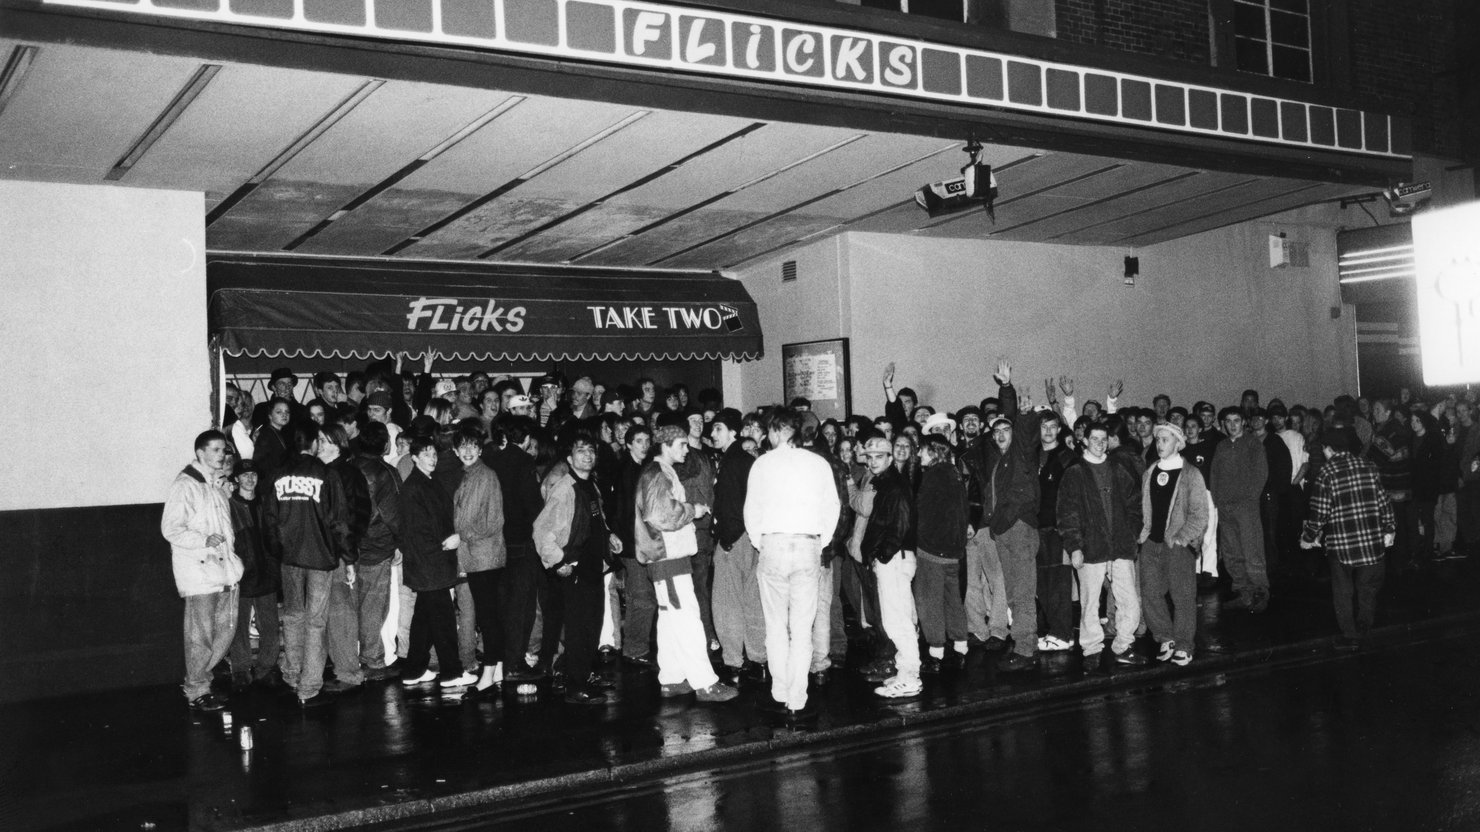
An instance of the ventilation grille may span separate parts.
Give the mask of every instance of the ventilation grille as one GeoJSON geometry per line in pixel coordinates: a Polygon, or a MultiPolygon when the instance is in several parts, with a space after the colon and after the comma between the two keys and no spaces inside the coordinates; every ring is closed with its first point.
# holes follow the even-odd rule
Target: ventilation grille
{"type": "Polygon", "coordinates": [[[788,282],[794,282],[797,278],[797,261],[786,261],[782,263],[781,272],[781,279],[783,283],[788,282]]]}

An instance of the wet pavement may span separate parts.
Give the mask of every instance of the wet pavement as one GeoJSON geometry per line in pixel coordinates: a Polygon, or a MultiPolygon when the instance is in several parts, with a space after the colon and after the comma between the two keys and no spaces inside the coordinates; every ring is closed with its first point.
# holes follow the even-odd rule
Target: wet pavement
{"type": "Polygon", "coordinates": [[[590,792],[491,812],[378,829],[467,830],[539,829],[544,832],[612,830],[812,830],[816,832],[866,832],[892,830],[1199,830],[1205,832],[1260,830],[1474,830],[1480,825],[1480,662],[1467,635],[1453,635],[1350,655],[1313,656],[1293,665],[1261,665],[1119,690],[1071,702],[1027,708],[1009,718],[976,718],[740,765],[614,790],[590,792]]]}
{"type": "Polygon", "coordinates": [[[998,678],[991,653],[973,652],[964,670],[927,679],[926,695],[907,704],[879,701],[856,672],[840,670],[820,692],[821,714],[813,723],[788,727],[755,708],[756,688],[725,706],[659,698],[654,676],[608,668],[619,680],[619,701],[600,707],[568,706],[543,688],[537,698],[465,703],[458,697],[379,684],[321,711],[301,712],[290,699],[260,690],[234,696],[229,730],[219,714],[190,714],[176,688],[130,690],[0,707],[0,829],[156,829],[339,828],[404,819],[411,827],[486,828],[461,814],[474,809],[536,813],[551,800],[561,812],[588,813],[588,827],[698,829],[765,825],[778,829],[911,823],[979,827],[987,806],[995,828],[1054,829],[1089,825],[1085,812],[1111,819],[1105,829],[1141,826],[1136,813],[1164,810],[1195,828],[1212,828],[1208,805],[1230,805],[1230,815],[1278,829],[1328,826],[1320,804],[1351,791],[1361,797],[1349,818],[1372,823],[1435,788],[1430,757],[1474,769],[1480,721],[1473,706],[1458,710],[1480,674],[1455,635],[1480,631],[1472,600],[1480,586],[1480,564],[1452,562],[1390,583],[1382,595],[1377,644],[1359,656],[1337,655],[1328,643],[1334,629],[1327,586],[1311,581],[1283,589],[1265,615],[1221,612],[1214,594],[1199,595],[1199,645],[1192,666],[1085,673],[1076,654],[1047,654],[1036,673],[998,678]],[[1389,782],[1384,772],[1399,757],[1411,781],[1389,782]],[[597,791],[618,799],[588,806],[572,801],[597,791]],[[240,750],[241,727],[252,727],[253,749],[240,750]]]}

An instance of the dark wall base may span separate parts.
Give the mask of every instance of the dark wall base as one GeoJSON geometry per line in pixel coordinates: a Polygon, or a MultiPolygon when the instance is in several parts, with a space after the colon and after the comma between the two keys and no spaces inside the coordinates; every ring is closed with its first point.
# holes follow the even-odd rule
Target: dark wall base
{"type": "Polygon", "coordinates": [[[182,641],[182,602],[175,590],[168,546],[159,533],[162,504],[0,512],[0,669],[0,703],[83,692],[179,682],[183,674],[182,641]]]}

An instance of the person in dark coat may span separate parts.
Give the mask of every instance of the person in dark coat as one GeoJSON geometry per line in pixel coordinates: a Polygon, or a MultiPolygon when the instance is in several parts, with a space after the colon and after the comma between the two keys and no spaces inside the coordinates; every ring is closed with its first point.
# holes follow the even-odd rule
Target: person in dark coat
{"type": "Polygon", "coordinates": [[[329,615],[325,638],[329,659],[334,664],[335,680],[325,683],[325,689],[333,693],[344,693],[357,688],[365,681],[365,675],[360,662],[360,618],[355,589],[361,542],[366,535],[372,510],[367,482],[353,458],[353,451],[347,432],[338,423],[321,429],[318,446],[318,455],[338,482],[345,509],[345,518],[348,528],[347,547],[334,571],[330,588],[329,615]]]}
{"type": "Polygon", "coordinates": [[[459,656],[455,612],[449,591],[458,581],[457,551],[460,541],[455,531],[452,496],[432,478],[438,464],[438,449],[432,437],[418,436],[412,440],[410,453],[414,461],[414,469],[401,486],[401,510],[404,584],[417,594],[411,624],[409,647],[401,682],[408,687],[438,680],[438,673],[429,669],[430,650],[435,646],[442,673],[439,684],[443,687],[467,686],[477,680],[472,673],[464,673],[459,656]]]}
{"type": "Polygon", "coordinates": [[[968,528],[966,489],[955,464],[954,452],[946,437],[938,433],[923,437],[920,455],[923,471],[917,498],[917,529],[916,572],[912,583],[921,634],[928,647],[929,655],[922,660],[921,673],[940,673],[946,656],[946,641],[952,641],[954,663],[963,663],[967,648],[966,620],[960,589],[961,570],[965,557],[968,528]]]}
{"type": "Polygon", "coordinates": [[[506,556],[503,599],[500,606],[505,616],[503,624],[504,644],[500,648],[504,664],[503,678],[507,682],[532,681],[542,677],[543,673],[528,666],[525,657],[535,619],[536,605],[545,582],[544,571],[533,545],[533,524],[543,506],[535,463],[530,451],[534,444],[535,423],[527,417],[505,415],[498,419],[484,449],[483,462],[498,476],[504,507],[504,537],[506,556]]]}
{"type": "Polygon", "coordinates": [[[233,674],[233,687],[239,687],[250,682],[269,683],[277,666],[280,644],[280,628],[278,612],[278,594],[280,590],[280,564],[269,555],[262,533],[261,502],[256,492],[259,477],[252,460],[238,459],[235,470],[236,490],[230,501],[236,553],[243,563],[244,571],[239,586],[240,595],[237,631],[228,655],[233,674]],[[259,643],[255,663],[252,658],[249,633],[254,610],[256,615],[259,643]]]}
{"type": "Polygon", "coordinates": [[[331,590],[334,573],[346,559],[353,559],[348,512],[339,479],[315,453],[320,440],[306,432],[294,432],[299,454],[289,465],[278,472],[270,490],[264,497],[263,523],[269,550],[280,558],[283,587],[282,629],[285,648],[282,669],[284,680],[297,690],[299,702],[307,708],[329,703],[333,696],[322,691],[331,590]]]}
{"type": "Polygon", "coordinates": [[[355,464],[366,481],[370,505],[370,518],[364,535],[360,541],[354,592],[359,621],[360,662],[364,665],[366,681],[387,680],[398,672],[387,665],[385,645],[381,635],[389,610],[392,570],[401,532],[399,491],[402,477],[383,459],[389,440],[388,427],[381,422],[367,421],[356,440],[355,464]]]}
{"type": "Polygon", "coordinates": [[[1083,457],[1067,469],[1058,492],[1057,520],[1065,549],[1070,552],[1072,566],[1079,571],[1081,604],[1080,643],[1088,667],[1097,664],[1105,636],[1099,617],[1099,600],[1103,584],[1108,576],[1115,602],[1115,640],[1111,647],[1118,664],[1143,665],[1147,660],[1131,648],[1142,616],[1136,572],[1137,538],[1144,524],[1140,483],[1130,467],[1110,459],[1110,438],[1107,426],[1096,424],[1088,429],[1083,457]]]}

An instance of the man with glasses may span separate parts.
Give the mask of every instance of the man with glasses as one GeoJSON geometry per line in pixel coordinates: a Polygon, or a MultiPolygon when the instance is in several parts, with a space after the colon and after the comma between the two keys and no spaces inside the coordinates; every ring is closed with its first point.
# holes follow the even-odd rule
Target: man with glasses
{"type": "Polygon", "coordinates": [[[1037,529],[1040,497],[1037,458],[1039,420],[1034,413],[1019,414],[1018,396],[1010,381],[1011,367],[1001,360],[993,377],[998,383],[1002,415],[990,420],[991,438],[965,457],[973,475],[981,484],[982,510],[972,542],[978,544],[975,569],[972,564],[972,552],[968,550],[968,628],[981,628],[982,600],[996,594],[992,583],[1000,573],[1000,591],[1005,593],[1005,611],[999,594],[995,605],[989,606],[992,630],[1000,632],[1010,616],[1013,651],[1001,659],[998,669],[1004,672],[1026,671],[1037,666],[1037,555],[1040,543],[1037,529]]]}

